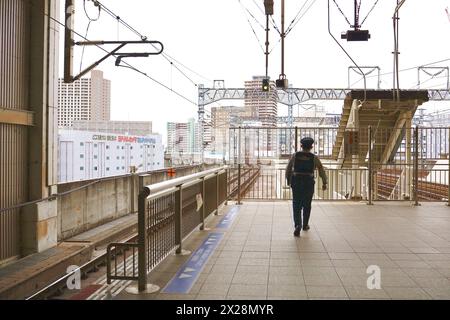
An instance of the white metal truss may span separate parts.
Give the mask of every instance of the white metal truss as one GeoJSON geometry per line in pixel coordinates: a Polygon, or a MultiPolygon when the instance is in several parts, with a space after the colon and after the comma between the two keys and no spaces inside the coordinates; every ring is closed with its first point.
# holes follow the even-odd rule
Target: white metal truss
{"type": "MultiPolygon", "coordinates": [[[[200,129],[200,139],[202,159],[203,163],[204,138],[205,112],[205,106],[221,100],[244,100],[251,97],[260,99],[269,98],[270,92],[264,92],[260,89],[230,88],[224,88],[223,85],[212,88],[206,88],[200,84],[198,88],[198,117],[200,129]]],[[[346,96],[353,89],[325,88],[290,88],[286,89],[276,89],[277,102],[288,106],[288,118],[286,122],[288,126],[292,126],[293,122],[293,106],[309,100],[344,100],[346,96]]],[[[450,101],[450,89],[428,89],[429,101],[450,101]]],[[[401,90],[403,92],[408,90],[401,90]]]]}
{"type": "MultiPolygon", "coordinates": [[[[310,100],[344,100],[347,94],[353,90],[351,89],[321,88],[291,88],[284,90],[277,90],[276,95],[279,103],[289,106],[298,104],[310,100]]],[[[199,104],[204,106],[222,100],[242,100],[248,97],[262,98],[269,97],[270,93],[264,92],[259,89],[229,88],[209,88],[199,87],[199,104]]],[[[428,90],[429,94],[429,100],[433,100],[437,101],[444,100],[450,100],[450,90],[442,89],[436,89],[432,90],[428,90]]]]}

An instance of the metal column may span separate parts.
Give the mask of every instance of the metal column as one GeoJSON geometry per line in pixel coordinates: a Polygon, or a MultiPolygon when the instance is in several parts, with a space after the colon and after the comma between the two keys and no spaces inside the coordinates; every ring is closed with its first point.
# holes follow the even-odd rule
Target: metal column
{"type": "Polygon", "coordinates": [[[448,150],[448,175],[447,179],[448,189],[448,195],[447,206],[450,206],[450,126],[448,129],[447,127],[448,150]]]}
{"type": "Polygon", "coordinates": [[[370,125],[368,128],[368,139],[369,153],[368,174],[369,174],[368,179],[368,205],[373,205],[372,201],[373,191],[373,167],[372,148],[373,148],[372,141],[373,137],[372,136],[372,128],[370,125]]]}
{"type": "Polygon", "coordinates": [[[414,195],[414,206],[418,206],[420,205],[418,201],[418,192],[419,172],[419,151],[418,126],[416,126],[414,132],[414,148],[415,146],[414,165],[413,171],[414,179],[414,191],[413,189],[414,195]]]}
{"type": "Polygon", "coordinates": [[[146,213],[146,200],[149,194],[148,189],[144,189],[139,193],[138,200],[138,245],[139,243],[138,252],[138,292],[145,291],[147,288],[147,266],[148,244],[147,232],[148,226],[148,221],[146,213]]]}

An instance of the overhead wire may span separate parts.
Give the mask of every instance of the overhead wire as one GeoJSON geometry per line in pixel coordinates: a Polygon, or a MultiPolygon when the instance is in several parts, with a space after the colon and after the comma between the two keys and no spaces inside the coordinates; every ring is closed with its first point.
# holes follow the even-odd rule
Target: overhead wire
{"type": "Polygon", "coordinates": [[[341,14],[345,19],[349,26],[351,26],[351,23],[340,7],[336,1],[337,0],[333,0],[333,1],[337,8],[340,12],[341,14]]]}
{"type": "Polygon", "coordinates": [[[300,21],[306,14],[314,4],[315,4],[317,0],[313,0],[306,10],[305,11],[297,20],[286,32],[286,35],[289,34],[292,30],[300,21]]]}
{"type": "MultiPolygon", "coordinates": [[[[144,35],[125,21],[118,15],[99,1],[95,0],[89,0],[99,4],[108,14],[119,22],[132,32],[138,36],[144,41],[148,39],[148,37],[144,35]]],[[[211,82],[213,81],[205,77],[185,65],[165,52],[161,55],[170,63],[187,79],[197,87],[199,85],[194,81],[182,71],[173,63],[174,61],[186,69],[200,77],[211,82]]],[[[152,44],[153,48],[157,49],[156,46],[152,44]]]]}
{"type": "MultiPolygon", "coordinates": [[[[427,79],[410,87],[410,89],[417,88],[417,89],[422,85],[432,80],[444,78],[448,78],[448,75],[437,76],[444,71],[444,70],[440,72],[439,73],[434,75],[430,75],[430,78],[427,79]]],[[[447,85],[447,82],[443,84],[447,85]]]]}
{"type": "MultiPolygon", "coordinates": [[[[265,52],[262,44],[256,32],[253,27],[252,23],[250,21],[246,15],[246,19],[252,31],[255,36],[262,51],[265,55],[265,52]]],[[[244,14],[246,10],[248,13],[248,9],[244,6],[240,0],[238,0],[238,1],[242,8],[244,12],[244,14]]],[[[263,29],[265,30],[264,26],[263,29]]]]}
{"type": "MultiPolygon", "coordinates": [[[[420,67],[428,66],[439,63],[443,62],[450,61],[450,58],[446,58],[438,61],[432,62],[425,64],[414,66],[399,70],[399,72],[403,72],[407,71],[414,70],[420,67]]],[[[380,77],[387,75],[393,74],[393,72],[388,72],[380,74],[380,77]]],[[[350,85],[352,86],[364,79],[362,78],[359,79],[350,85]]],[[[369,76],[366,78],[370,78],[378,76],[379,75],[371,75],[373,76],[369,76]]]]}
{"type": "MultiPolygon", "coordinates": [[[[126,67],[135,71],[139,73],[149,79],[168,90],[172,92],[176,95],[190,103],[194,105],[197,105],[197,103],[191,100],[182,94],[170,88],[166,85],[150,76],[146,73],[140,70],[127,62],[122,60],[122,62],[126,65],[123,67],[126,67]]],[[[78,36],[86,41],[91,41],[78,32],[68,27],[63,23],[44,11],[42,11],[42,14],[48,17],[49,19],[63,27],[69,30],[78,36]]],[[[111,52],[107,50],[99,45],[95,44],[95,46],[104,52],[108,54],[112,53],[111,52]]],[[[35,4],[31,2],[30,1],[31,6],[35,6],[35,4]]],[[[112,54],[112,56],[116,57],[116,55],[112,54]]],[[[42,7],[39,9],[43,9],[42,7]]]]}
{"type": "MultiPolygon", "coordinates": [[[[292,25],[292,22],[288,27],[288,28],[285,33],[285,36],[287,36],[292,30],[300,21],[306,14],[312,6],[316,1],[317,0],[313,0],[303,14],[298,18],[296,22],[292,25]]],[[[274,50],[281,41],[281,37],[274,46],[270,49],[269,54],[274,50]]],[[[305,4],[306,2],[307,4],[308,0],[306,0],[305,4]]]]}
{"type": "MultiPolygon", "coordinates": [[[[91,23],[99,20],[101,13],[101,7],[99,6],[94,2],[94,5],[98,7],[98,14],[96,18],[91,18],[91,17],[88,13],[86,7],[86,0],[83,0],[83,8],[86,16],[88,20],[89,20],[86,29],[85,36],[87,38],[91,23]]],[[[80,62],[80,72],[81,74],[83,61],[84,56],[85,48],[83,45],[80,62]]]]}
{"type": "MultiPolygon", "coordinates": [[[[273,15],[270,15],[270,21],[275,30],[280,34],[282,34],[281,33],[273,17],[273,15]]],[[[255,5],[264,16],[266,15],[264,10],[262,8],[256,1],[257,0],[252,0],[255,5]]]]}
{"type": "Polygon", "coordinates": [[[379,1],[380,0],[376,0],[373,5],[371,9],[369,11],[366,16],[363,20],[360,25],[362,26],[368,17],[374,9],[378,3],[379,1]]]}
{"type": "Polygon", "coordinates": [[[128,29],[132,32],[139,36],[143,41],[147,40],[147,37],[142,34],[126,22],[118,15],[116,14],[111,10],[99,1],[97,0],[89,0],[96,3],[101,6],[101,7],[105,12],[111,16],[128,29]]]}
{"type": "Polygon", "coordinates": [[[286,30],[290,30],[288,29],[293,25],[295,21],[298,17],[305,6],[309,1],[310,0],[305,0],[299,10],[290,23],[286,29],[286,30]]]}

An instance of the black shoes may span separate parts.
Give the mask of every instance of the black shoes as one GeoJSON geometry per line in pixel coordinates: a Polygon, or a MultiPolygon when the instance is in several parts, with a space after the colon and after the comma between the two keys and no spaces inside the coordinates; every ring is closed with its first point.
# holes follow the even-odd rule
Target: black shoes
{"type": "Polygon", "coordinates": [[[304,227],[302,228],[299,226],[296,227],[294,232],[294,236],[296,237],[300,237],[300,233],[301,229],[303,229],[303,231],[307,231],[311,228],[310,227],[309,225],[304,225],[306,226],[302,226],[304,227]]]}

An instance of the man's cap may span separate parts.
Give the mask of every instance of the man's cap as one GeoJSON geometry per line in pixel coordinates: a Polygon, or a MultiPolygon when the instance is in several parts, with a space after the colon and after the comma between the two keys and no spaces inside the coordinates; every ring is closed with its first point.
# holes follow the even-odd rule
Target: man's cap
{"type": "Polygon", "coordinates": [[[310,137],[304,137],[306,138],[302,138],[301,141],[300,140],[302,146],[305,147],[309,148],[310,147],[314,144],[314,139],[310,137]]]}

